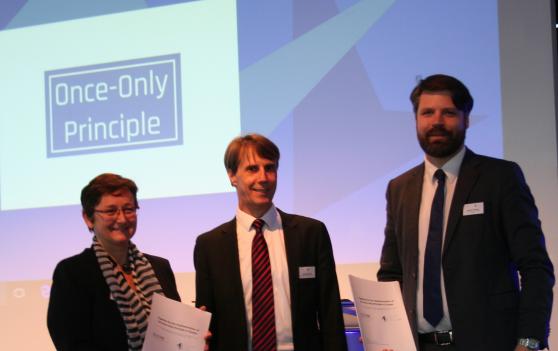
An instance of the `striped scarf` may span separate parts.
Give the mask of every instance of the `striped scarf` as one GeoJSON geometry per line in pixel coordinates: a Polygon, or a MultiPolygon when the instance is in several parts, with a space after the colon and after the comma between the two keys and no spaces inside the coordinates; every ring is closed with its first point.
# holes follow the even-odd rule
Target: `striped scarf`
{"type": "Polygon", "coordinates": [[[93,236],[93,242],[92,247],[94,251],[101,270],[111,293],[111,297],[116,303],[123,319],[126,329],[129,348],[130,351],[141,350],[144,341],[153,293],[158,293],[163,294],[162,289],[150,263],[146,257],[131,242],[128,250],[128,261],[131,267],[133,279],[137,289],[137,291],[130,287],[122,273],[118,269],[111,257],[97,240],[96,236],[93,236]]]}

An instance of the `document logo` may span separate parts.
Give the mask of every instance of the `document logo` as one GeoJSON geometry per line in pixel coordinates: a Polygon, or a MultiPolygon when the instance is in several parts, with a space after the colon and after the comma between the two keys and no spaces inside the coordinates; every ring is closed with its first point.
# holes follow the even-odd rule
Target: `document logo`
{"type": "Polygon", "coordinates": [[[168,55],[56,70],[45,72],[47,144],[47,157],[56,157],[130,149],[134,149],[183,144],[182,125],[180,70],[180,54],[168,55]]]}

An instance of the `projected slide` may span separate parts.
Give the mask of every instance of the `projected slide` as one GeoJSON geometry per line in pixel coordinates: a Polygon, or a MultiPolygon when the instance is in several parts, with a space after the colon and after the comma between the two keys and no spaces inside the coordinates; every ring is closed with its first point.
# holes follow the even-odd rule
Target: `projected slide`
{"type": "Polygon", "coordinates": [[[114,14],[10,30],[0,31],[0,46],[5,54],[0,60],[0,93],[2,104],[2,116],[0,120],[0,207],[1,211],[78,204],[78,192],[93,175],[106,171],[122,173],[141,184],[141,195],[143,199],[229,192],[230,184],[222,176],[222,153],[228,141],[240,133],[240,112],[236,5],[233,1],[211,0],[114,14]]]}
{"type": "Polygon", "coordinates": [[[9,264],[0,265],[0,282],[48,279],[57,261],[90,245],[91,237],[80,218],[79,191],[92,177],[103,172],[117,172],[138,182],[140,209],[138,231],[134,240],[142,250],[167,257],[177,272],[193,272],[192,253],[196,236],[235,216],[236,196],[223,167],[223,155],[229,140],[241,133],[257,132],[269,136],[282,149],[275,202],[280,209],[320,219],[328,225],[337,263],[377,262],[383,240],[386,184],[391,178],[422,161],[423,154],[417,142],[409,94],[417,79],[438,72],[457,76],[468,85],[475,99],[466,143],[476,152],[498,157],[503,156],[497,1],[476,0],[465,4],[442,1],[347,0],[258,2],[250,0],[148,1],[99,2],[94,5],[62,6],[55,0],[28,0],[0,7],[7,19],[0,18],[0,44],[5,55],[0,55],[0,225],[3,235],[26,240],[2,240],[1,259],[26,268],[14,271],[9,264]],[[41,12],[49,2],[57,11],[41,12]]]}

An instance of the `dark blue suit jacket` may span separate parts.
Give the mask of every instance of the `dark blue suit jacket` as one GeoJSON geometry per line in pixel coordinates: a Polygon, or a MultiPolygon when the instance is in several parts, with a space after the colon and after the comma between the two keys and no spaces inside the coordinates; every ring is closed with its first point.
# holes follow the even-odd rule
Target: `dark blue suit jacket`
{"type": "MultiPolygon", "coordinates": [[[[546,345],[549,331],[549,322],[552,306],[554,277],[553,268],[547,253],[535,203],[519,166],[512,162],[477,155],[467,149],[459,174],[449,214],[443,249],[442,263],[448,307],[456,344],[458,350],[512,350],[520,337],[536,338],[546,345]],[[463,216],[464,204],[484,203],[484,214],[463,216]]],[[[378,279],[384,281],[396,280],[401,282],[403,297],[411,325],[416,337],[416,297],[418,266],[418,219],[424,171],[424,163],[390,181],[387,192],[387,221],[378,279]]]]}
{"type": "MultiPolygon", "coordinates": [[[[343,351],[347,349],[335,266],[330,239],[325,225],[317,220],[289,214],[279,211],[282,221],[290,281],[291,310],[294,348],[298,351],[313,351],[328,350],[343,351]],[[299,279],[299,267],[315,266],[316,279],[299,279]]],[[[197,237],[194,253],[194,261],[196,269],[196,306],[205,306],[213,314],[210,328],[213,334],[210,347],[210,351],[241,351],[248,350],[248,337],[245,307],[239,261],[235,219],[197,237]]]]}
{"type": "MultiPolygon", "coordinates": [[[[124,322],[116,304],[110,297],[110,292],[98,264],[94,251],[88,248],[81,253],[63,260],[55,268],[48,309],[47,323],[50,334],[57,350],[80,351],[90,350],[123,351],[128,350],[127,336],[124,322]]],[[[166,259],[155,256],[144,254],[150,262],[166,297],[180,301],[176,286],[175,279],[169,263],[166,259]]]]}

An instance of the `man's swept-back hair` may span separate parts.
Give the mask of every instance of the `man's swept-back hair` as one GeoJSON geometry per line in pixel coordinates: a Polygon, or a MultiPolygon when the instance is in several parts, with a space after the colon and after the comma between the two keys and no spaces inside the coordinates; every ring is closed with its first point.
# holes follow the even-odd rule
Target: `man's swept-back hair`
{"type": "Polygon", "coordinates": [[[411,91],[410,99],[413,105],[413,109],[415,114],[417,113],[420,96],[424,93],[431,93],[448,92],[455,106],[467,116],[469,115],[473,107],[474,101],[467,87],[459,80],[454,77],[442,74],[436,74],[420,80],[416,87],[411,91]]]}
{"type": "Polygon", "coordinates": [[[93,179],[82,189],[81,196],[82,211],[85,213],[88,218],[92,219],[96,207],[100,202],[103,195],[109,194],[109,195],[123,189],[128,189],[132,194],[134,199],[135,207],[139,209],[137,198],[137,194],[138,188],[134,181],[116,174],[108,173],[103,173],[93,179]]]}
{"type": "Polygon", "coordinates": [[[226,170],[232,174],[236,174],[240,162],[240,158],[244,151],[248,147],[253,148],[257,154],[259,156],[265,159],[271,160],[275,162],[277,167],[279,162],[280,154],[278,147],[269,139],[259,134],[252,133],[244,136],[240,136],[232,140],[227,147],[224,157],[224,162],[226,170]]]}

